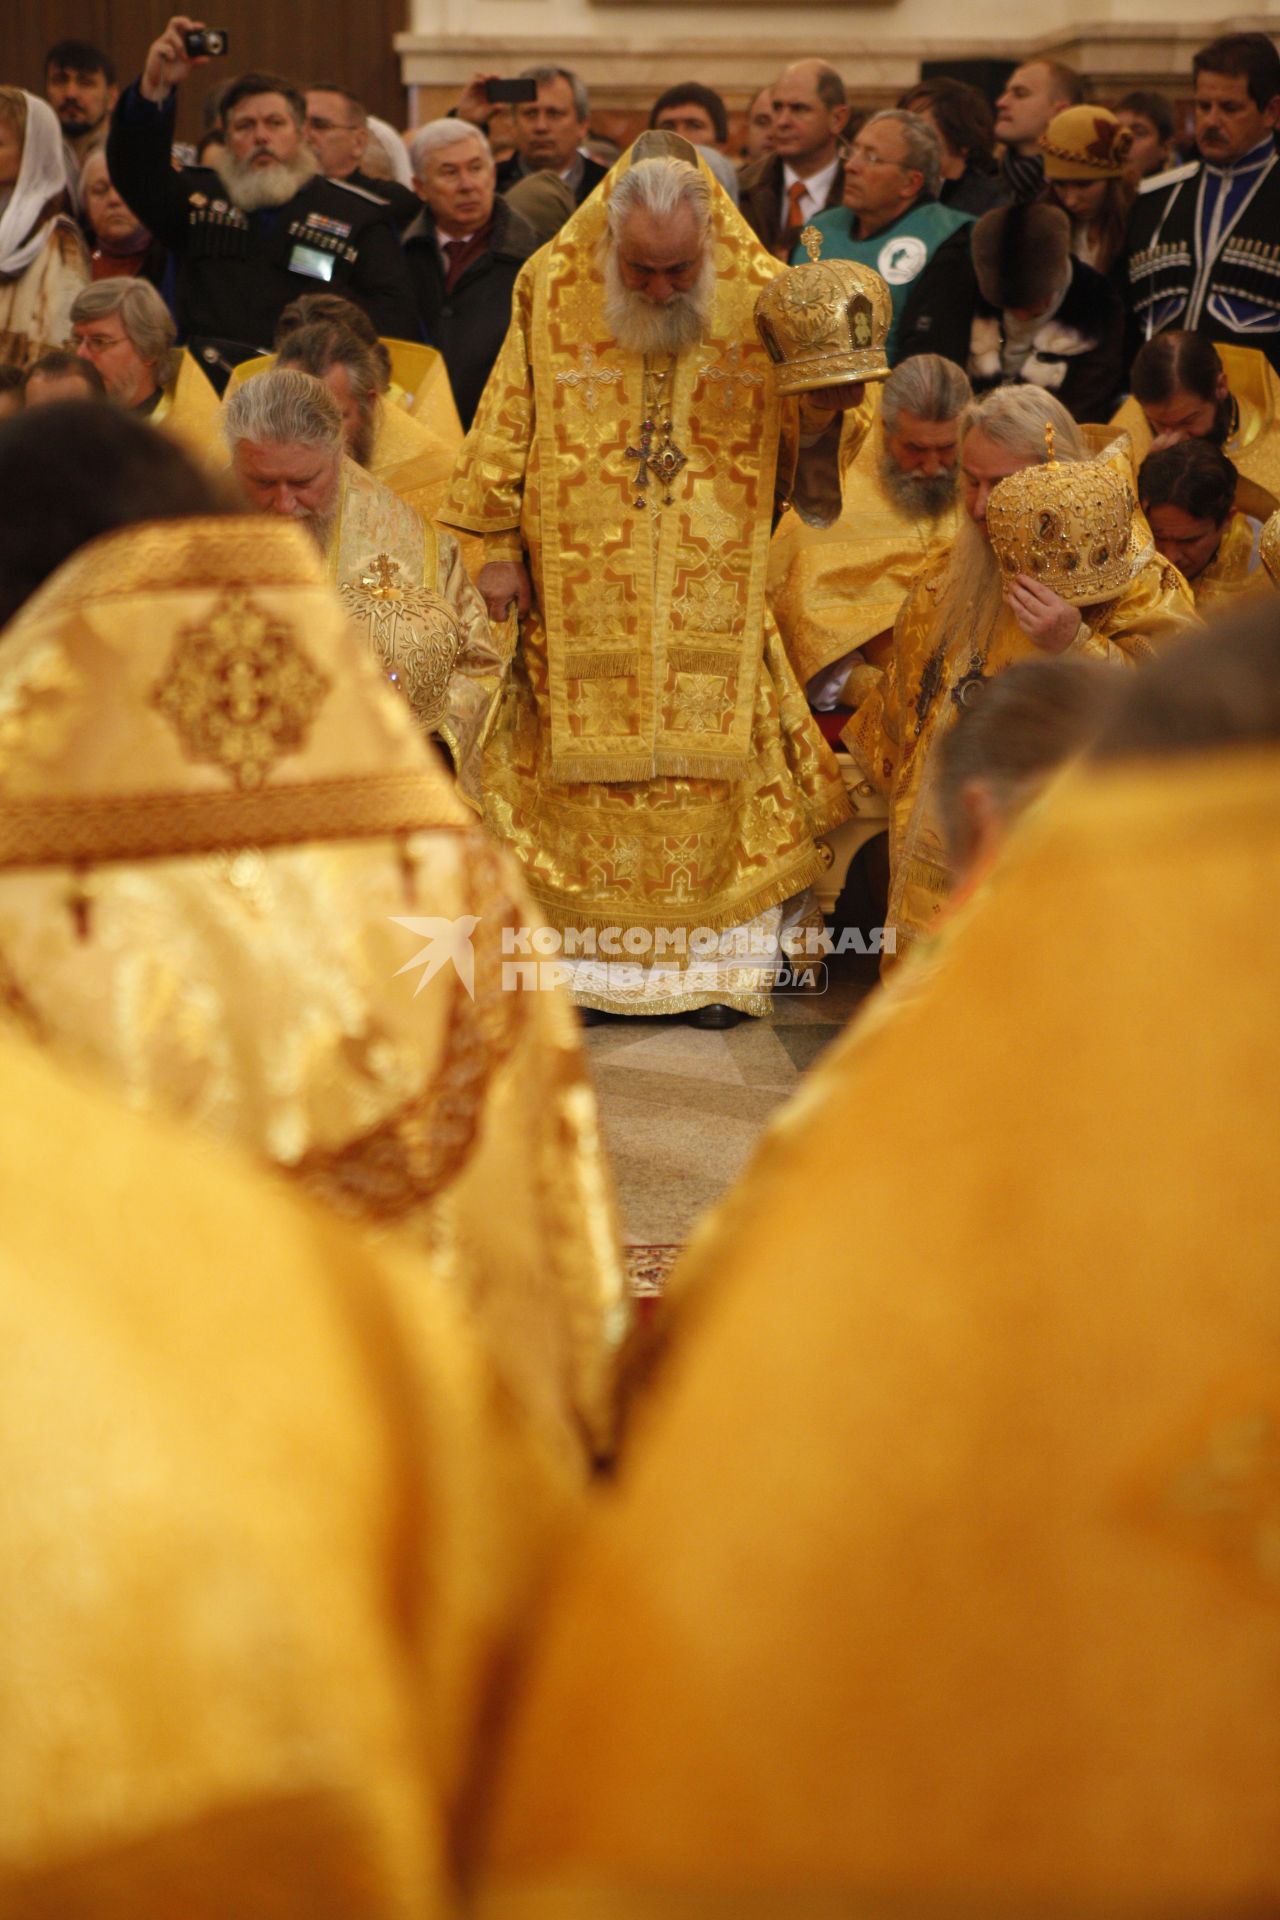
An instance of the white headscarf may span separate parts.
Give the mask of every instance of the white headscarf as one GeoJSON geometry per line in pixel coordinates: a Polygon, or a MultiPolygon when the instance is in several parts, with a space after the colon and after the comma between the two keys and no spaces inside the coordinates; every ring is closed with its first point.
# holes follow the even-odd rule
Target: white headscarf
{"type": "Polygon", "coordinates": [[[61,128],[52,108],[45,102],[27,93],[27,124],[19,173],[0,218],[0,273],[12,280],[24,272],[41,253],[47,237],[48,221],[40,222],[41,213],[57,195],[69,189],[61,128]]]}
{"type": "Polygon", "coordinates": [[[413,174],[403,139],[389,123],[372,115],[368,115],[368,126],[370,133],[376,136],[385,151],[395,179],[401,186],[413,187],[413,174]]]}

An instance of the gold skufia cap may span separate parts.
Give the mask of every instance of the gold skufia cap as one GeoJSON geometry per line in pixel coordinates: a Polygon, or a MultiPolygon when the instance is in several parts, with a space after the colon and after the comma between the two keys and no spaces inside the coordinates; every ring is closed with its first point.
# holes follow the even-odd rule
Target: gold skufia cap
{"type": "Polygon", "coordinates": [[[797,394],[840,384],[886,379],[891,371],[884,350],[892,319],[891,297],[883,280],[872,269],[848,260],[819,260],[822,233],[810,226],[800,235],[811,260],[776,277],[758,296],[755,308],[756,326],[764,346],[777,367],[777,390],[782,394],[797,394]]]}
{"type": "Polygon", "coordinates": [[[1102,459],[1059,463],[1054,456],[1052,424],[1045,423],[1047,463],[1030,466],[1003,479],[992,489],[985,518],[993,550],[1006,579],[1023,572],[1041,581],[1073,606],[1090,606],[1107,600],[1121,592],[1150,553],[1141,529],[1135,527],[1136,500],[1132,486],[1117,465],[1102,459]]]}
{"type": "Polygon", "coordinates": [[[1259,546],[1260,557],[1272,584],[1280,590],[1280,509],[1271,514],[1262,529],[1259,546]]]}

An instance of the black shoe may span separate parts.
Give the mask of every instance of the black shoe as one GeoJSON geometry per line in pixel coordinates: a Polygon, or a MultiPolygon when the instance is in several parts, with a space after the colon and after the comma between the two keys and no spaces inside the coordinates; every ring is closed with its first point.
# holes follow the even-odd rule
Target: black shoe
{"type": "Polygon", "coordinates": [[[742,1012],[722,1003],[712,1003],[695,1010],[688,1016],[690,1026],[706,1030],[724,1030],[734,1027],[746,1017],[742,1012]]]}

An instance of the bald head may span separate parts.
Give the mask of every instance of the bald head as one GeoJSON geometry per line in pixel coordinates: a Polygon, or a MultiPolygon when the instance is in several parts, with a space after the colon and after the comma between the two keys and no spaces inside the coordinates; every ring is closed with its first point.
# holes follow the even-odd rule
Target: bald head
{"type": "Polygon", "coordinates": [[[775,151],[804,179],[821,171],[836,158],[840,136],[849,118],[849,109],[845,85],[836,70],[818,59],[805,59],[786,68],[773,88],[771,99],[775,151]]]}

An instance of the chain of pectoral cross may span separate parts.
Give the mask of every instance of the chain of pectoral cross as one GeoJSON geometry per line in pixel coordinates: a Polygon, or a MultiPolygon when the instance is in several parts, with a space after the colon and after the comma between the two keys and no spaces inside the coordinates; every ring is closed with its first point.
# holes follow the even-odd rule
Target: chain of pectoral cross
{"type": "Polygon", "coordinates": [[[659,371],[646,367],[644,374],[644,417],[640,425],[639,445],[627,448],[625,457],[637,461],[634,507],[642,511],[647,505],[646,491],[653,482],[663,488],[663,505],[673,505],[672,485],[688,458],[672,441],[671,398],[675,358],[670,356],[665,368],[659,371]],[[655,446],[655,435],[660,436],[655,446]]]}

